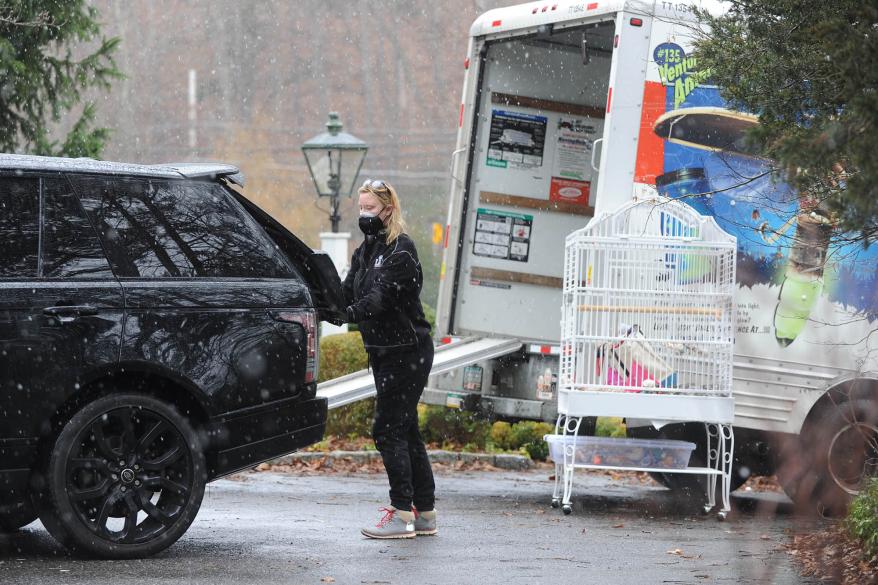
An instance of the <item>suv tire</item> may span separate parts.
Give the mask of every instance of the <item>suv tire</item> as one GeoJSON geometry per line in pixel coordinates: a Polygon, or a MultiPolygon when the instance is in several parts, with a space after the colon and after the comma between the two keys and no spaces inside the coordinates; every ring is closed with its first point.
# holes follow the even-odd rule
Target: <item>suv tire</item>
{"type": "Polygon", "coordinates": [[[45,486],[40,498],[40,519],[51,534],[71,550],[108,558],[139,558],[154,554],[173,544],[187,529],[195,517],[202,501],[206,479],[205,458],[196,433],[184,417],[172,406],[153,397],[129,393],[104,396],[84,406],[63,427],[45,463],[45,486]]]}

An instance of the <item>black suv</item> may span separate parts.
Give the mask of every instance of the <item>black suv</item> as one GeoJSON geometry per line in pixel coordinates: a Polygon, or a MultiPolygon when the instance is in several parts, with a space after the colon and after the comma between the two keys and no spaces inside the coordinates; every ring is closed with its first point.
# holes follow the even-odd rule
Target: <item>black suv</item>
{"type": "Polygon", "coordinates": [[[149,556],[175,542],[195,519],[206,482],[319,441],[324,433],[328,403],[316,396],[318,321],[341,322],[340,282],[328,256],[312,250],[238,192],[244,182],[237,168],[228,165],[192,164],[154,166],[0,154],[0,527],[10,532],[39,517],[50,533],[69,548],[109,558],[149,556]]]}

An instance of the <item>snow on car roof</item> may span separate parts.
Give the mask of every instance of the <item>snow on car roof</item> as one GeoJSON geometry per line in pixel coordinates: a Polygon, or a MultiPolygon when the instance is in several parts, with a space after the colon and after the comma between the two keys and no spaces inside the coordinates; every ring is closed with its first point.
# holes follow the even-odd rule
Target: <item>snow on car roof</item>
{"type": "Polygon", "coordinates": [[[232,165],[217,163],[170,163],[158,165],[144,165],[131,163],[104,161],[87,158],[70,158],[12,154],[0,154],[0,170],[43,171],[72,172],[96,174],[139,176],[163,178],[192,178],[227,177],[235,183],[243,184],[243,178],[239,169],[232,165]]]}

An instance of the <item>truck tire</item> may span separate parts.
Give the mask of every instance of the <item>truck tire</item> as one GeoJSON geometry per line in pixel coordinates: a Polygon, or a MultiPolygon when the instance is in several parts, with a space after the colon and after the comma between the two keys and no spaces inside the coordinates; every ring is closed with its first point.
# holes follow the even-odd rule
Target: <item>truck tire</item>
{"type": "MultiPolygon", "coordinates": [[[[667,425],[658,430],[653,427],[636,427],[627,429],[627,435],[632,438],[672,440],[680,440],[694,443],[696,447],[690,458],[689,467],[705,467],[706,438],[703,423],[684,423],[667,425]]],[[[673,491],[692,497],[705,497],[706,491],[706,477],[698,475],[667,473],[650,473],[649,475],[659,483],[673,491]]],[[[730,491],[734,491],[743,485],[750,476],[737,454],[733,457],[730,491]]],[[[721,501],[720,484],[718,479],[717,488],[717,501],[721,501]]]]}
{"type": "Polygon", "coordinates": [[[156,553],[170,546],[186,531],[196,515],[202,501],[206,479],[205,459],[197,435],[188,421],[172,406],[153,397],[124,393],[101,397],[83,407],[62,428],[44,464],[44,487],[39,495],[40,519],[51,534],[69,549],[104,558],[142,558],[156,553]]]}
{"type": "Polygon", "coordinates": [[[785,491],[800,510],[835,516],[844,514],[852,498],[856,496],[869,478],[878,475],[878,399],[855,398],[847,401],[825,405],[808,420],[799,437],[784,454],[782,464],[778,470],[778,478],[785,491]]]}
{"type": "Polygon", "coordinates": [[[36,520],[38,515],[34,508],[30,502],[19,502],[0,512],[0,533],[9,533],[14,532],[36,520]]]}

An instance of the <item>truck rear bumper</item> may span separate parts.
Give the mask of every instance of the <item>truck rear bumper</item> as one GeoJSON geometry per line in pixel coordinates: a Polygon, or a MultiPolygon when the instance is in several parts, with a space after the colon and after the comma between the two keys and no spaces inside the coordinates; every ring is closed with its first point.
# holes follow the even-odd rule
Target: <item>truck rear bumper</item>
{"type": "Polygon", "coordinates": [[[430,388],[425,388],[421,401],[426,404],[458,407],[464,410],[479,412],[490,417],[496,417],[535,420],[543,420],[549,422],[554,422],[557,416],[556,403],[516,398],[485,395],[469,392],[459,392],[430,388]]]}

